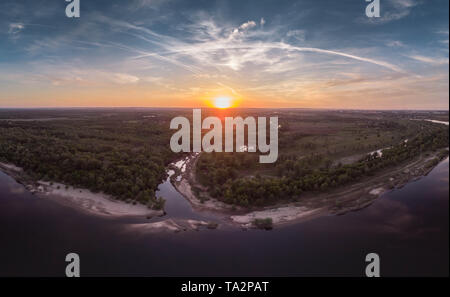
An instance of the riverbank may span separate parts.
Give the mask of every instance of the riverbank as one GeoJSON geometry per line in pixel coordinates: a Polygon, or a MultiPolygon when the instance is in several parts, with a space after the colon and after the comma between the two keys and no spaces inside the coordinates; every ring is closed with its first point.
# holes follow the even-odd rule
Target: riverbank
{"type": "Polygon", "coordinates": [[[176,233],[184,231],[198,231],[208,229],[212,230],[218,227],[217,223],[200,220],[182,219],[168,219],[160,221],[147,223],[129,224],[125,225],[125,231],[137,231],[145,233],[166,232],[172,232],[176,233]]]}
{"type": "Polygon", "coordinates": [[[402,187],[409,182],[415,181],[428,174],[437,164],[430,166],[430,162],[438,158],[439,151],[422,155],[407,163],[381,171],[373,176],[364,178],[357,183],[338,188],[328,192],[313,192],[304,194],[297,202],[283,202],[272,206],[246,209],[229,205],[209,196],[205,189],[195,178],[195,168],[199,155],[191,155],[183,165],[184,170],[171,179],[173,185],[191,204],[193,208],[199,211],[211,211],[225,216],[226,221],[244,228],[254,228],[257,220],[270,219],[272,225],[277,226],[290,224],[324,215],[339,215],[364,208],[368,206],[385,193],[402,187]],[[193,192],[193,188],[200,192],[198,196],[193,192]],[[199,199],[200,194],[203,199],[199,199]]]}
{"type": "MultiPolygon", "coordinates": [[[[448,159],[442,162],[425,177],[378,199],[370,207],[342,216],[323,215],[316,219],[277,228],[269,232],[257,230],[242,231],[237,227],[222,225],[216,230],[205,229],[182,231],[155,229],[146,229],[145,225],[127,226],[136,223],[145,223],[147,220],[113,220],[82,213],[46,199],[40,199],[29,194],[10,177],[0,173],[0,219],[2,223],[2,243],[3,259],[0,273],[18,276],[29,276],[22,267],[30,267],[39,273],[57,276],[62,273],[60,260],[54,261],[54,254],[65,255],[70,251],[77,251],[88,260],[92,254],[96,260],[82,268],[85,275],[140,275],[155,276],[206,275],[212,271],[224,276],[235,274],[238,266],[241,275],[256,275],[262,271],[272,275],[308,275],[312,274],[358,276],[368,248],[391,260],[382,270],[384,276],[444,276],[448,273],[448,253],[448,200],[448,159]],[[350,256],[357,256],[354,266],[347,266],[350,256]],[[413,267],[404,263],[414,263],[413,267]]],[[[147,221],[166,220],[168,216],[147,221]]]]}
{"type": "MultiPolygon", "coordinates": [[[[247,209],[230,205],[213,198],[206,193],[206,189],[195,180],[195,168],[199,154],[192,155],[171,165],[177,174],[170,174],[170,182],[174,187],[191,205],[193,209],[200,212],[205,211],[213,213],[224,222],[247,229],[255,227],[255,221],[270,219],[272,225],[277,226],[286,225],[325,215],[338,215],[361,209],[368,206],[376,199],[388,191],[403,187],[406,183],[419,179],[429,173],[437,164],[430,166],[430,162],[437,157],[437,153],[425,154],[406,164],[380,172],[375,176],[367,177],[356,183],[327,192],[315,193],[306,193],[296,202],[286,202],[271,206],[247,209]],[[200,192],[203,198],[201,201],[194,192],[193,188],[200,192]]],[[[21,183],[27,190],[41,198],[50,199],[58,203],[92,214],[111,218],[128,217],[140,217],[149,219],[154,217],[163,216],[165,212],[150,209],[142,204],[132,204],[121,201],[103,193],[94,193],[86,189],[70,187],[63,184],[40,181],[35,182],[30,179],[22,169],[12,164],[0,163],[0,169],[21,183]]],[[[181,220],[174,218],[160,219],[156,222],[152,222],[137,224],[128,227],[133,230],[150,231],[170,231],[177,232],[191,230],[199,230],[199,226],[215,230],[214,223],[192,220],[181,220]]]]}
{"type": "Polygon", "coordinates": [[[50,199],[66,206],[73,207],[85,212],[96,215],[107,217],[152,217],[165,215],[163,210],[153,210],[141,204],[132,204],[117,200],[111,196],[103,193],[94,193],[87,189],[71,187],[60,183],[56,183],[40,181],[34,181],[28,177],[22,169],[12,164],[4,163],[0,163],[0,169],[12,177],[26,188],[30,192],[41,198],[50,199]]]}
{"type": "Polygon", "coordinates": [[[25,173],[23,169],[12,164],[0,162],[0,170],[14,179],[27,190],[38,198],[51,200],[61,205],[76,209],[81,212],[105,218],[141,218],[140,223],[127,223],[123,225],[124,231],[128,231],[144,233],[164,233],[168,232],[176,233],[190,231],[211,230],[219,228],[219,223],[206,220],[198,220],[192,219],[164,217],[166,214],[165,210],[156,210],[150,209],[146,206],[138,203],[134,204],[123,202],[103,193],[94,193],[87,189],[68,186],[61,183],[38,181],[34,181],[25,173]]]}

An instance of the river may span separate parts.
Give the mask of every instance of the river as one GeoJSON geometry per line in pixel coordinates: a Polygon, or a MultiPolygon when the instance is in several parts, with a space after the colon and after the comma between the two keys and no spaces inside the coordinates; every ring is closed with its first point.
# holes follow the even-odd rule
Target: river
{"type": "MultiPolygon", "coordinates": [[[[87,276],[121,275],[134,276],[287,276],[317,275],[364,276],[365,254],[372,252],[378,253],[381,260],[381,274],[385,276],[448,276],[449,270],[449,162],[446,158],[427,176],[400,189],[386,193],[365,209],[339,216],[326,216],[269,231],[255,230],[244,231],[238,228],[221,226],[215,230],[190,231],[175,233],[145,233],[127,228],[126,220],[110,219],[89,215],[46,199],[32,195],[10,177],[0,172],[0,276],[64,276],[65,255],[70,252],[79,253],[81,260],[81,274],[87,276]]],[[[208,213],[196,213],[178,192],[167,182],[160,185],[160,191],[167,199],[168,216],[179,217],[212,218],[208,213]]]]}

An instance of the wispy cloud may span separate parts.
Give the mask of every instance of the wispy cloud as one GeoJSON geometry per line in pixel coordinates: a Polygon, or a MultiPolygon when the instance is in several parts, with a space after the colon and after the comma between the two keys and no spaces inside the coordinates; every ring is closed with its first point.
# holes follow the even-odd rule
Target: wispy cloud
{"type": "MultiPolygon", "coordinates": [[[[318,55],[318,60],[322,57],[329,57],[323,62],[329,70],[334,65],[340,67],[352,61],[361,62],[399,73],[406,73],[401,67],[385,61],[361,56],[351,53],[320,48],[296,46],[276,39],[278,35],[282,39],[283,35],[273,33],[275,29],[265,29],[255,21],[249,20],[235,27],[225,26],[220,26],[209,18],[200,19],[186,28],[190,34],[183,40],[155,32],[145,27],[129,23],[124,21],[112,20],[106,17],[101,17],[97,19],[122,32],[135,37],[148,43],[152,46],[151,50],[140,47],[125,45],[115,42],[94,42],[88,44],[98,47],[114,47],[128,52],[132,55],[129,61],[151,59],[183,69],[191,73],[193,77],[206,79],[215,84],[226,92],[240,96],[242,87],[236,87],[236,80],[231,78],[242,75],[247,80],[254,79],[261,84],[268,80],[272,86],[278,85],[275,81],[284,80],[282,84],[286,96],[299,92],[298,88],[285,88],[294,84],[299,85],[298,78],[287,76],[294,71],[302,71],[307,66],[316,70],[319,64],[310,62],[313,66],[306,65],[301,53],[309,53],[318,55]],[[333,58],[348,60],[334,64],[333,58]],[[273,74],[264,78],[258,73],[273,74]],[[211,75],[217,72],[219,75],[211,75]]],[[[116,73],[111,76],[114,83],[122,84],[147,83],[157,83],[168,88],[172,85],[163,81],[166,79],[150,80],[143,76],[116,73]]],[[[278,87],[263,86],[261,90],[275,89],[278,87]]],[[[289,36],[299,36],[300,30],[294,34],[291,29],[289,36]]],[[[245,89],[253,92],[257,88],[245,89]]],[[[203,86],[195,89],[207,89],[203,86]]],[[[188,90],[192,91],[192,85],[188,90]]]]}
{"type": "Polygon", "coordinates": [[[11,38],[15,39],[19,37],[19,33],[23,30],[25,29],[25,25],[22,23],[10,23],[9,25],[8,34],[9,34],[11,38]]]}
{"type": "Polygon", "coordinates": [[[390,0],[388,1],[381,1],[380,7],[380,17],[373,18],[369,18],[365,16],[358,17],[358,22],[373,24],[383,24],[402,19],[410,15],[414,7],[418,6],[421,2],[414,0],[390,0]]]}
{"type": "Polygon", "coordinates": [[[444,39],[440,39],[439,42],[447,46],[448,48],[449,42],[449,30],[438,30],[440,31],[435,32],[439,35],[444,37],[444,39]]]}
{"type": "Polygon", "coordinates": [[[386,44],[387,46],[392,47],[401,47],[405,46],[403,42],[396,40],[390,40],[392,41],[387,41],[386,44]]]}
{"type": "MultiPolygon", "coordinates": [[[[404,72],[401,68],[391,63],[371,58],[362,57],[357,55],[339,51],[309,47],[299,47],[280,41],[267,40],[265,41],[261,40],[254,41],[246,38],[247,35],[251,37],[265,35],[260,28],[259,32],[249,34],[248,29],[256,27],[255,21],[249,21],[231,30],[223,29],[217,30],[218,27],[210,23],[206,26],[202,26],[202,39],[194,43],[188,43],[166,37],[156,36],[153,32],[128,24],[121,23],[120,25],[143,32],[155,37],[159,40],[158,44],[166,50],[162,53],[158,54],[153,52],[140,55],[134,58],[156,57],[161,58],[160,54],[170,55],[174,55],[175,59],[187,56],[198,61],[198,63],[219,66],[226,66],[236,71],[241,69],[248,63],[263,65],[270,65],[277,61],[277,57],[273,58],[270,54],[270,50],[280,50],[286,53],[294,51],[316,53],[335,56],[339,56],[376,65],[398,72],[404,72]],[[227,35],[222,32],[227,31],[232,32],[227,35]]],[[[152,38],[149,42],[155,42],[152,38]]],[[[171,63],[177,60],[171,59],[171,63]]],[[[294,34],[299,35],[298,31],[294,34]]]]}
{"type": "Polygon", "coordinates": [[[260,25],[263,26],[264,26],[266,22],[264,18],[261,18],[260,21],[260,25]]]}
{"type": "Polygon", "coordinates": [[[449,64],[449,59],[447,58],[442,58],[430,57],[419,55],[409,55],[408,57],[414,60],[428,64],[435,65],[442,65],[449,64]]]}
{"type": "Polygon", "coordinates": [[[286,35],[287,37],[291,37],[297,40],[302,42],[305,41],[306,33],[306,31],[305,30],[295,29],[297,30],[292,30],[288,31],[286,35]]]}
{"type": "MultiPolygon", "coordinates": [[[[0,34],[4,37],[0,51],[7,53],[7,63],[0,58],[0,84],[11,86],[27,85],[40,90],[46,89],[58,91],[68,89],[86,97],[93,90],[107,98],[131,97],[125,90],[145,98],[162,98],[162,106],[173,99],[186,105],[200,98],[211,98],[217,94],[226,94],[253,102],[256,107],[267,101],[267,105],[314,106],[345,106],[347,101],[367,106],[390,100],[406,105],[424,95],[445,106],[448,92],[448,75],[444,66],[448,64],[448,16],[436,18],[434,5],[421,0],[381,0],[381,19],[368,19],[364,14],[364,1],[359,5],[341,2],[328,5],[324,15],[324,4],[314,1],[283,1],[283,5],[252,0],[255,5],[235,6],[229,2],[201,1],[188,5],[181,1],[165,0],[129,0],[126,5],[119,2],[107,7],[92,0],[84,6],[86,11],[81,20],[74,23],[61,16],[61,10],[54,7],[44,14],[32,13],[20,14],[25,6],[13,0],[3,0],[0,8],[6,8],[3,3],[10,2],[9,7],[22,6],[11,16],[4,12],[12,10],[0,9],[0,34]],[[412,28],[410,22],[394,21],[414,17],[417,27],[412,28]],[[357,27],[354,22],[356,16],[363,18],[357,27]],[[378,27],[372,24],[384,24],[378,27]]],[[[33,12],[37,6],[33,4],[26,8],[33,12]]],[[[22,88],[16,87],[15,92],[22,93],[22,88]]]]}
{"type": "Polygon", "coordinates": [[[132,75],[121,73],[115,73],[112,78],[113,81],[119,84],[132,84],[137,83],[140,79],[137,77],[132,75]]]}

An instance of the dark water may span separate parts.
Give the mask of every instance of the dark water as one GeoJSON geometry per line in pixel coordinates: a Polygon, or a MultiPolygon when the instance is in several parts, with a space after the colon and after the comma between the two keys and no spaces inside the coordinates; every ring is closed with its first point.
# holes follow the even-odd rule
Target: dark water
{"type": "Polygon", "coordinates": [[[164,209],[168,214],[162,218],[155,218],[151,221],[163,220],[169,218],[190,219],[211,221],[215,221],[219,223],[222,221],[218,216],[208,212],[199,212],[194,210],[188,200],[185,199],[173,186],[170,181],[170,175],[174,173],[172,170],[169,170],[169,176],[164,183],[160,184],[156,193],[157,197],[161,196],[166,200],[164,209]]]}
{"type": "MultiPolygon", "coordinates": [[[[381,260],[381,274],[385,276],[449,276],[449,168],[448,159],[435,168],[427,177],[384,195],[368,208],[341,216],[329,216],[270,231],[244,231],[232,228],[164,234],[147,234],[129,230],[123,221],[94,217],[29,194],[23,187],[7,176],[0,172],[0,276],[64,276],[66,253],[77,252],[81,259],[81,273],[85,276],[116,275],[138,276],[245,276],[249,275],[282,276],[323,275],[364,276],[366,253],[377,252],[381,260]]],[[[192,210],[175,196],[168,199],[168,210],[171,216],[189,217],[192,210]]],[[[177,195],[171,188],[161,188],[165,195],[177,195]]],[[[193,213],[203,218],[210,215],[193,213]]]]}

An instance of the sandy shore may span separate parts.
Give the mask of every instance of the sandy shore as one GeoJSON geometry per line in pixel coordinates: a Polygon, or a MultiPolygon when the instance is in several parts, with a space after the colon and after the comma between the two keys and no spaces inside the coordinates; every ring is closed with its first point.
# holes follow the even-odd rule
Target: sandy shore
{"type": "Polygon", "coordinates": [[[202,202],[198,199],[192,191],[191,184],[185,179],[180,180],[182,181],[177,182],[176,188],[191,204],[195,209],[200,210],[218,211],[222,212],[226,210],[231,212],[232,206],[224,203],[215,199],[210,199],[206,201],[202,202]]]}
{"type": "Polygon", "coordinates": [[[0,169],[15,179],[20,183],[24,185],[27,190],[41,198],[50,199],[58,203],[68,206],[96,215],[112,217],[139,216],[149,217],[160,216],[165,213],[161,210],[152,210],[141,204],[134,205],[115,199],[111,196],[103,193],[94,193],[87,189],[70,187],[60,183],[52,183],[41,181],[33,182],[24,174],[23,169],[12,164],[4,163],[0,163],[0,169]]]}
{"type": "Polygon", "coordinates": [[[205,188],[196,182],[195,172],[194,170],[199,154],[195,153],[188,157],[183,159],[183,162],[178,166],[181,170],[176,173],[171,178],[172,185],[187,199],[195,210],[200,211],[206,211],[215,212],[219,214],[235,214],[240,212],[238,211],[243,211],[243,209],[239,207],[234,207],[231,205],[222,202],[216,199],[209,197],[209,199],[204,201],[199,200],[193,192],[192,189],[192,185],[195,185],[200,188],[205,188]]]}
{"type": "MultiPolygon", "coordinates": [[[[23,185],[25,189],[42,199],[50,199],[62,205],[74,208],[92,215],[114,218],[129,217],[143,217],[147,219],[155,217],[161,217],[165,214],[163,210],[152,210],[141,204],[131,204],[115,199],[111,196],[103,193],[94,193],[87,189],[71,187],[60,183],[53,183],[42,181],[33,182],[27,177],[21,168],[11,164],[4,163],[0,163],[0,169],[14,178],[23,185]]],[[[219,225],[213,222],[189,219],[162,219],[155,222],[133,223],[123,224],[124,230],[129,231],[149,233],[168,232],[196,231],[208,229],[216,229],[219,225]]]]}
{"type": "Polygon", "coordinates": [[[113,197],[102,193],[94,193],[86,189],[70,187],[66,188],[66,185],[58,183],[49,184],[48,182],[38,181],[37,194],[40,197],[48,197],[60,203],[72,205],[90,213],[98,215],[117,217],[134,216],[144,216],[146,217],[161,216],[165,213],[161,210],[153,210],[141,204],[133,204],[114,199],[113,197]]]}
{"type": "Polygon", "coordinates": [[[22,172],[22,168],[16,166],[12,164],[4,163],[0,162],[0,169],[3,169],[9,171],[15,172],[17,173],[22,172]]]}
{"type": "Polygon", "coordinates": [[[304,220],[312,218],[320,215],[326,213],[325,209],[320,208],[314,209],[310,209],[306,207],[290,205],[291,206],[287,206],[275,208],[269,208],[265,210],[249,212],[249,213],[242,215],[235,215],[230,217],[233,222],[239,224],[244,227],[248,228],[253,227],[253,220],[260,219],[271,218],[274,225],[285,224],[290,222],[304,220]]]}
{"type": "Polygon", "coordinates": [[[125,226],[125,230],[130,231],[138,231],[146,233],[149,232],[153,233],[156,232],[175,232],[175,233],[183,231],[198,231],[202,228],[214,229],[218,227],[214,223],[198,220],[186,220],[170,219],[150,223],[128,224],[125,226]]]}

